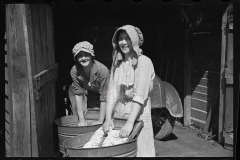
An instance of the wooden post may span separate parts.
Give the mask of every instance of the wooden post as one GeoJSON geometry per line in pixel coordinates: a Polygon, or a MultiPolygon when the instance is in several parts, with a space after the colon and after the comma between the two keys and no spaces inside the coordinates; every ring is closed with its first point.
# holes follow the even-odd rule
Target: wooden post
{"type": "Polygon", "coordinates": [[[30,52],[34,52],[31,49],[30,45],[29,47],[30,42],[32,39],[29,29],[28,30],[26,15],[27,17],[26,10],[26,5],[20,5],[21,13],[23,16],[23,31],[25,42],[27,66],[28,77],[29,87],[29,103],[31,107],[30,106],[31,122],[31,157],[37,157],[39,156],[38,152],[37,139],[36,120],[35,113],[35,109],[33,89],[33,79],[32,72],[33,74],[31,63],[31,57],[32,59],[30,52]]]}
{"type": "Polygon", "coordinates": [[[8,66],[8,82],[9,92],[8,96],[9,100],[9,117],[10,125],[9,123],[10,139],[10,157],[31,157],[31,147],[30,124],[30,111],[29,96],[28,73],[25,41],[23,33],[23,16],[21,12],[20,5],[16,4],[7,4],[6,7],[6,28],[7,44],[8,66]]]}
{"type": "Polygon", "coordinates": [[[223,145],[224,140],[223,137],[223,132],[224,114],[224,105],[225,85],[226,81],[225,80],[225,64],[226,58],[225,58],[227,50],[227,46],[226,48],[227,42],[227,31],[228,27],[227,23],[228,13],[229,7],[228,7],[224,14],[222,18],[222,37],[221,54],[221,58],[220,83],[220,91],[219,108],[219,121],[218,138],[218,143],[222,145],[223,145]]]}
{"type": "Polygon", "coordinates": [[[184,126],[190,126],[191,124],[191,70],[190,66],[189,49],[189,36],[191,32],[191,30],[190,29],[186,29],[185,32],[185,64],[184,81],[184,126]]]}

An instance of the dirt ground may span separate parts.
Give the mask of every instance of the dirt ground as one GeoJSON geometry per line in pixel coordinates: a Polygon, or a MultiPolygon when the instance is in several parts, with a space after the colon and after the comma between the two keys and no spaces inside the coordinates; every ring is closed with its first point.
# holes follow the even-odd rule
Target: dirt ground
{"type": "Polygon", "coordinates": [[[232,139],[227,137],[225,137],[226,141],[225,141],[230,147],[227,148],[220,145],[215,141],[212,140],[208,141],[205,139],[201,138],[197,136],[198,132],[192,129],[175,126],[173,132],[167,140],[163,141],[155,140],[156,157],[232,157],[234,156],[232,144],[232,139]]]}

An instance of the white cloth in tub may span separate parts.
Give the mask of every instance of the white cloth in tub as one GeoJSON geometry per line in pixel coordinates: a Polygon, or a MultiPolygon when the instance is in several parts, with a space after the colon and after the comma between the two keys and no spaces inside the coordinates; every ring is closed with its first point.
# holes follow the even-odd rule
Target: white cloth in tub
{"type": "MultiPolygon", "coordinates": [[[[103,147],[117,145],[117,144],[121,144],[127,141],[128,138],[120,138],[119,136],[120,130],[113,130],[110,125],[110,129],[106,138],[102,144],[101,146],[103,147]]],[[[104,133],[102,127],[100,127],[92,136],[90,140],[91,141],[89,141],[82,147],[85,148],[95,148],[100,147],[100,144],[104,136],[104,133]]]]}

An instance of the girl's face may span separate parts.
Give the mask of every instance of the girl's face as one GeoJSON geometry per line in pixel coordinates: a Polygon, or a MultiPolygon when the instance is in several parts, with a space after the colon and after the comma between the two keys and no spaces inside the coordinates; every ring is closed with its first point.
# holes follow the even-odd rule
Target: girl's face
{"type": "Polygon", "coordinates": [[[89,65],[91,61],[91,56],[92,58],[91,54],[83,51],[79,51],[81,52],[77,54],[79,55],[76,56],[76,60],[83,66],[88,66],[89,65]]]}
{"type": "Polygon", "coordinates": [[[132,52],[133,49],[132,42],[129,36],[126,32],[127,31],[121,31],[119,35],[118,42],[119,47],[124,54],[128,54],[132,52]]]}

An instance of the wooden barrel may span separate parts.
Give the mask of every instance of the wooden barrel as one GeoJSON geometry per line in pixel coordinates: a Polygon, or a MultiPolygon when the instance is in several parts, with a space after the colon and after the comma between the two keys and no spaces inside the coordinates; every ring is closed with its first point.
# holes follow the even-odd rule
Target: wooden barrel
{"type": "MultiPolygon", "coordinates": [[[[65,141],[64,141],[63,145],[65,149],[65,152],[66,156],[71,157],[136,157],[137,151],[137,139],[139,132],[131,141],[125,142],[125,143],[112,146],[101,147],[95,148],[82,148],[90,139],[94,132],[89,132],[69,139],[65,141]]],[[[124,123],[125,125],[126,120],[122,119],[114,119],[115,129],[116,129],[120,130],[124,123]]],[[[134,126],[135,127],[137,123],[144,123],[141,121],[137,121],[134,126]]]]}
{"type": "Polygon", "coordinates": [[[94,121],[96,121],[96,119],[86,119],[88,126],[82,127],[76,126],[76,125],[78,121],[78,117],[76,115],[72,115],[70,116],[66,116],[59,118],[55,120],[55,123],[58,127],[58,133],[59,145],[59,149],[62,154],[66,154],[65,153],[63,146],[63,142],[67,140],[76,136],[81,135],[87,133],[94,132],[99,128],[101,127],[101,124],[97,125],[92,125],[90,124],[94,121]]]}

